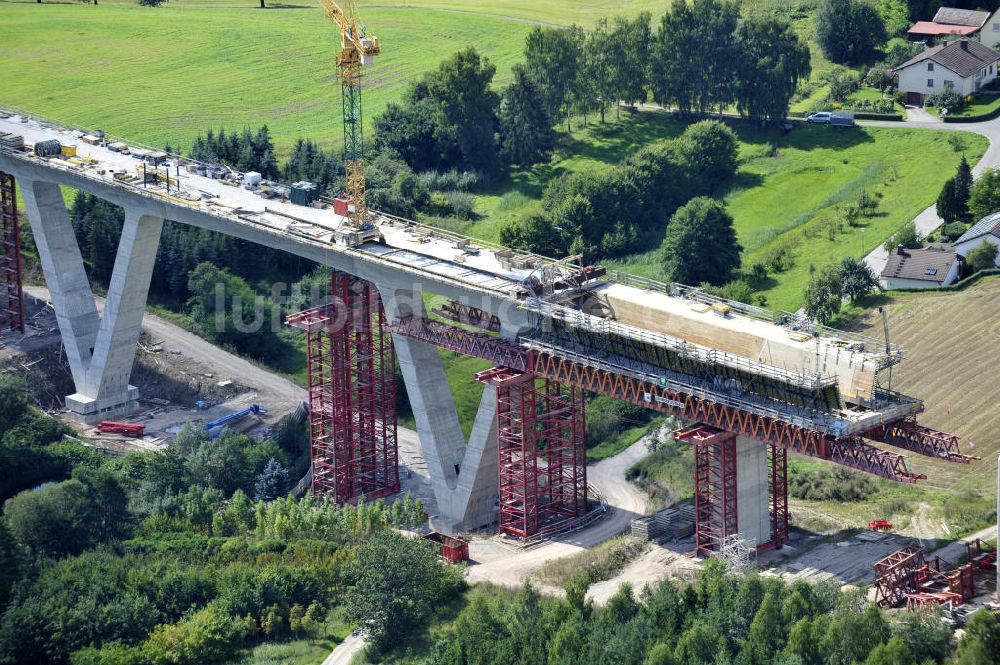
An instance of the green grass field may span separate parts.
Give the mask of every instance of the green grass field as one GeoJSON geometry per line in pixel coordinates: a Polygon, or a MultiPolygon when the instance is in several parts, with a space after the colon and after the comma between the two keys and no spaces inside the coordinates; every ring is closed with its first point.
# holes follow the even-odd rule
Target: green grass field
{"type": "MultiPolygon", "coordinates": [[[[340,35],[318,7],[307,5],[272,11],[215,6],[192,6],[180,1],[152,9],[131,4],[112,5],[0,3],[0,23],[3,27],[0,57],[5,66],[0,79],[0,104],[85,128],[101,128],[111,134],[154,145],[188,146],[206,128],[224,126],[235,130],[268,123],[280,154],[285,154],[297,137],[310,137],[329,147],[340,143],[340,88],[332,62],[340,35]]],[[[383,42],[383,54],[368,74],[364,100],[368,124],[389,102],[400,97],[408,84],[461,48],[473,44],[498,66],[497,83],[505,82],[512,64],[519,60],[529,23],[486,15],[383,6],[366,8],[364,16],[383,42]]]]}
{"type": "MultiPolygon", "coordinates": [[[[733,125],[740,140],[740,172],[725,199],[744,249],[744,266],[761,260],[777,246],[787,246],[795,262],[787,271],[771,276],[763,292],[770,307],[795,310],[802,304],[802,293],[812,268],[869,251],[935,201],[941,186],[953,174],[962,153],[956,152],[944,133],[901,128],[866,127],[847,130],[817,125],[800,125],[786,135],[777,130],[762,130],[742,123],[733,125]],[[880,197],[877,213],[853,227],[840,223],[840,207],[853,203],[862,189],[880,197]]],[[[538,199],[547,182],[562,174],[609,167],[645,143],[682,134],[686,125],[661,112],[649,111],[603,125],[594,124],[567,137],[549,162],[514,172],[477,201],[482,219],[459,230],[496,242],[502,225],[540,207],[538,199]]],[[[609,267],[660,280],[663,276],[658,247],[645,253],[603,262],[609,267]]],[[[966,158],[974,164],[986,150],[987,140],[979,135],[963,134],[966,158]]]]}

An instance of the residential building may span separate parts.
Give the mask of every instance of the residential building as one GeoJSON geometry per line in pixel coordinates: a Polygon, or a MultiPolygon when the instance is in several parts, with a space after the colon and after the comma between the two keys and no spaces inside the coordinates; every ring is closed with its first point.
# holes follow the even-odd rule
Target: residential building
{"type": "Polygon", "coordinates": [[[1000,7],[992,13],[978,33],[978,40],[985,45],[995,49],[1000,49],[1000,7]]]}
{"type": "Polygon", "coordinates": [[[906,104],[922,105],[928,96],[951,88],[962,97],[974,94],[996,77],[1000,52],[968,38],[963,38],[930,48],[891,71],[898,81],[897,88],[906,95],[906,104]]]}
{"type": "MultiPolygon", "coordinates": [[[[966,257],[971,250],[986,242],[995,245],[1000,249],[1000,212],[996,212],[983,218],[957,239],[953,246],[956,252],[962,257],[966,257]]],[[[998,251],[997,266],[1000,267],[1000,251],[998,251]]]]}
{"type": "Polygon", "coordinates": [[[908,36],[911,41],[922,41],[931,44],[961,37],[973,38],[992,48],[1000,47],[1000,9],[992,12],[941,7],[931,21],[917,21],[908,31],[908,36]]]}
{"type": "Polygon", "coordinates": [[[885,267],[881,273],[879,282],[883,289],[910,288],[935,288],[950,284],[957,280],[960,272],[960,259],[952,248],[941,245],[929,245],[918,249],[907,249],[900,246],[891,251],[885,267]]]}

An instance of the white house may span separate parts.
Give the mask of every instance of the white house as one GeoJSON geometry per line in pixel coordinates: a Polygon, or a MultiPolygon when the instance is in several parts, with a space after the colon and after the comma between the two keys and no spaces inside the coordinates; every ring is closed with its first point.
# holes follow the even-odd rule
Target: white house
{"type": "Polygon", "coordinates": [[[974,94],[996,77],[1000,52],[968,38],[961,38],[926,50],[893,70],[893,74],[898,77],[898,89],[906,94],[906,104],[922,105],[926,97],[950,88],[962,96],[974,94]]]}
{"type": "Polygon", "coordinates": [[[934,288],[950,284],[958,279],[960,263],[957,253],[952,249],[941,245],[929,245],[919,249],[906,249],[900,246],[890,252],[885,268],[881,272],[879,282],[883,289],[910,288],[934,288]]]}
{"type": "Polygon", "coordinates": [[[991,14],[977,34],[979,41],[985,45],[995,49],[1000,48],[1000,8],[999,8],[991,14]]]}
{"type": "MultiPolygon", "coordinates": [[[[1000,249],[1000,212],[996,212],[983,218],[957,239],[953,246],[956,252],[965,258],[971,250],[986,242],[995,245],[1000,249]]],[[[1000,268],[1000,250],[996,262],[1000,268]]]]}

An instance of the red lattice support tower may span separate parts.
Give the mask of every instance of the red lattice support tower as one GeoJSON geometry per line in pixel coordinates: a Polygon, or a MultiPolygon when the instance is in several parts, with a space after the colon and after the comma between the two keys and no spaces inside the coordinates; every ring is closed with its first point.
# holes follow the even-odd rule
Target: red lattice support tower
{"type": "Polygon", "coordinates": [[[309,407],[309,423],[313,469],[313,495],[332,498],[337,503],[353,502],[362,496],[370,500],[399,491],[396,413],[395,354],[378,292],[371,284],[336,271],[332,277],[333,303],[288,317],[288,324],[306,331],[309,407]]]}
{"type": "Polygon", "coordinates": [[[738,532],[736,457],[736,443],[737,435],[702,425],[697,425],[674,432],[675,440],[687,442],[693,446],[695,455],[694,488],[696,519],[695,529],[696,553],[701,556],[709,556],[718,549],[723,539],[738,532]]]}
{"type": "Polygon", "coordinates": [[[787,467],[787,449],[775,444],[769,444],[769,487],[771,503],[771,540],[758,546],[758,551],[763,551],[781,546],[789,542],[788,476],[787,467]]]}
{"type": "Polygon", "coordinates": [[[546,379],[537,391],[541,402],[538,419],[544,448],[543,454],[545,465],[543,472],[546,480],[545,492],[548,502],[541,507],[545,516],[579,517],[587,512],[585,417],[584,392],[576,388],[546,379]]]}
{"type": "Polygon", "coordinates": [[[0,327],[23,332],[25,330],[19,221],[16,202],[16,186],[14,176],[0,171],[0,228],[0,243],[2,243],[0,258],[0,327]]]}
{"type": "Polygon", "coordinates": [[[520,538],[527,538],[536,534],[543,523],[583,516],[587,509],[584,400],[582,391],[506,367],[496,367],[476,374],[476,380],[495,386],[497,393],[499,491],[499,524],[501,531],[520,538]]]}

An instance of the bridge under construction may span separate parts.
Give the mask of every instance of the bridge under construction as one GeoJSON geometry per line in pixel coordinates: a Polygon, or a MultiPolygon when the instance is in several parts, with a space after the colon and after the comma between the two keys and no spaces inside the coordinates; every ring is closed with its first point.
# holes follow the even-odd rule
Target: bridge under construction
{"type": "Polygon", "coordinates": [[[891,370],[904,359],[903,350],[889,342],[814,325],[799,316],[722,300],[695,288],[640,279],[569,259],[561,261],[495,246],[383,214],[372,214],[379,238],[351,244],[337,237],[348,213],[331,200],[307,206],[261,198],[248,190],[202,173],[192,161],[171,155],[153,163],[130,154],[129,144],[76,130],[0,113],[0,166],[3,244],[1,269],[4,325],[23,328],[15,178],[20,187],[77,389],[65,402],[79,417],[93,422],[134,408],[139,389],[128,384],[163,220],[189,224],[291,252],[331,268],[332,301],[287,319],[306,333],[314,493],[343,502],[388,495],[400,489],[396,445],[396,366],[401,369],[440,511],[435,527],[454,533],[497,522],[503,532],[524,538],[587,513],[585,394],[609,396],[683,419],[690,424],[674,434],[695,448],[696,547],[703,555],[718,549],[722,540],[737,533],[761,550],[782,545],[788,538],[787,457],[789,450],[908,484],[922,479],[907,466],[907,453],[966,463],[956,436],[920,426],[921,400],[891,391],[891,370]],[[83,190],[125,208],[125,221],[103,318],[99,317],[59,186],[83,190]],[[494,366],[470,378],[486,386],[470,438],[463,436],[438,349],[487,360],[494,366]],[[427,294],[444,296],[448,304],[431,312],[426,303],[427,294]]]}

